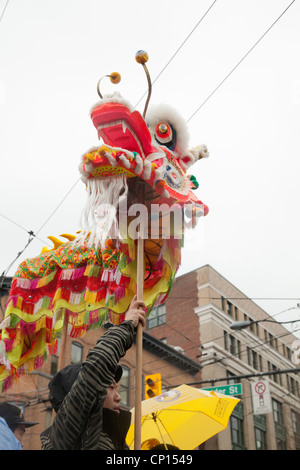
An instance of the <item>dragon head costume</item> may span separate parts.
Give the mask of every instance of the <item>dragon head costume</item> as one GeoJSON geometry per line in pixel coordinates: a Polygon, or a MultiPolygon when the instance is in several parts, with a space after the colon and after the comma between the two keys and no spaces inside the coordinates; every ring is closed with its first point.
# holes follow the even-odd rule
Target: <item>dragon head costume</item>
{"type": "MultiPolygon", "coordinates": [[[[195,177],[187,175],[187,169],[198,160],[209,155],[205,145],[189,149],[187,125],[175,110],[167,106],[161,106],[146,113],[151,93],[151,82],[146,65],[148,58],[146,52],[140,51],[135,59],[144,66],[148,80],[149,92],[143,116],[126,100],[117,93],[103,97],[100,91],[100,78],[97,89],[101,99],[91,110],[91,119],[103,144],[99,147],[92,148],[81,157],[79,170],[87,191],[87,202],[82,217],[82,230],[76,235],[62,234],[66,242],[50,237],[55,246],[50,250],[44,249],[40,255],[22,262],[14,276],[1,329],[2,339],[0,345],[0,381],[4,389],[9,386],[14,375],[19,375],[41,367],[48,354],[54,351],[65,319],[68,323],[70,337],[81,337],[88,329],[101,326],[106,320],[116,325],[122,322],[126,311],[136,292],[136,234],[144,237],[144,301],[149,311],[155,306],[164,302],[170,292],[174,278],[180,263],[185,217],[193,226],[198,217],[208,213],[208,208],[196,196],[194,191],[198,185],[195,177]],[[145,214],[142,218],[137,217],[137,212],[145,214]]],[[[120,79],[119,74],[114,73],[109,76],[112,82],[117,83],[120,79]]]]}

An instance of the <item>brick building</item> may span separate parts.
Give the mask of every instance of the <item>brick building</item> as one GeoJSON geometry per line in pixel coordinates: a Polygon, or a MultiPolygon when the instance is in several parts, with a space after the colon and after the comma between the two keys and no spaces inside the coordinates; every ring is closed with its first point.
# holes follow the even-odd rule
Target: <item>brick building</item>
{"type": "MultiPolygon", "coordinates": [[[[39,422],[39,424],[26,430],[24,444],[24,450],[40,450],[40,433],[51,424],[52,413],[48,399],[48,384],[57,369],[58,357],[52,355],[46,362],[43,367],[26,376],[22,376],[18,382],[0,396],[0,400],[12,402],[23,408],[26,420],[39,422]]],[[[143,363],[142,370],[143,378],[147,375],[160,372],[162,379],[162,390],[173,388],[180,383],[185,383],[195,380],[201,380],[201,366],[197,358],[186,356],[180,351],[170,345],[158,340],[144,330],[143,339],[143,363]]],[[[122,406],[126,409],[131,409],[134,405],[135,396],[134,392],[136,355],[136,348],[134,343],[132,347],[120,361],[123,368],[123,374],[121,385],[122,406]]],[[[95,344],[98,338],[104,334],[106,327],[95,330],[91,330],[82,338],[73,339],[68,336],[65,354],[65,364],[80,362],[84,360],[88,352],[95,344]]],[[[2,290],[0,322],[2,320],[11,278],[6,278],[2,290]]],[[[143,399],[145,398],[143,389],[143,399]]]]}
{"type": "Polygon", "coordinates": [[[202,369],[202,377],[200,382],[191,382],[195,387],[206,388],[213,386],[221,387],[228,384],[241,383],[242,393],[239,397],[241,401],[234,410],[228,428],[204,443],[201,448],[209,450],[247,449],[251,450],[262,449],[300,449],[300,392],[299,369],[292,361],[293,343],[298,339],[210,266],[206,265],[176,279],[173,285],[172,293],[164,306],[158,308],[166,311],[166,321],[148,331],[157,338],[182,349],[186,355],[194,359],[200,358],[202,369]],[[270,391],[272,411],[261,415],[254,414],[251,385],[260,378],[268,381],[270,391]],[[231,329],[232,322],[252,320],[250,327],[240,331],[231,329]]]}
{"type": "MultiPolygon", "coordinates": [[[[270,316],[210,266],[206,265],[175,279],[171,294],[166,303],[154,309],[148,318],[143,341],[143,376],[153,373],[160,373],[162,377],[162,389],[169,389],[185,383],[200,388],[225,385],[237,382],[241,384],[240,402],[233,412],[228,428],[210,439],[199,447],[204,450],[257,449],[300,449],[300,394],[299,373],[292,361],[293,343],[296,337],[277,322],[263,323],[265,319],[274,320],[270,316]],[[272,404],[272,410],[262,415],[255,415],[252,401],[251,386],[258,377],[268,380],[272,404]],[[249,328],[239,331],[230,329],[234,321],[254,320],[249,328]]],[[[26,405],[26,418],[32,420],[39,421],[40,425],[28,430],[25,448],[39,449],[39,433],[51,422],[51,414],[48,408],[48,383],[57,365],[57,357],[51,357],[43,368],[24,378],[0,398],[26,405]]],[[[134,406],[135,349],[134,345],[121,361],[124,371],[121,390],[123,406],[129,409],[134,406]]],[[[79,361],[85,358],[88,351],[106,329],[102,328],[87,333],[82,339],[68,339],[66,351],[66,363],[79,361]]],[[[6,290],[9,285],[9,278],[6,282],[6,290]]]]}

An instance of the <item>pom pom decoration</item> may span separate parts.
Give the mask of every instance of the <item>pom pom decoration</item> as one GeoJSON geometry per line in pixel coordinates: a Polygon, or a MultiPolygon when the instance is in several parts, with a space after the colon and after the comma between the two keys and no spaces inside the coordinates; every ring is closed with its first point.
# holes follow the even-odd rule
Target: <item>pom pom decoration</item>
{"type": "MultiPolygon", "coordinates": [[[[183,212],[188,205],[191,214],[206,215],[209,209],[196,196],[192,190],[199,186],[194,176],[186,176],[186,169],[208,153],[206,147],[193,149],[188,148],[188,134],[185,123],[175,110],[165,106],[152,109],[146,117],[146,112],[151,92],[150,79],[146,64],[149,55],[144,51],[138,51],[136,61],[144,66],[149,85],[149,93],[143,116],[126,100],[118,93],[103,97],[100,91],[100,79],[96,88],[101,99],[91,110],[91,119],[102,142],[99,147],[88,150],[81,158],[79,170],[87,192],[87,203],[82,215],[82,230],[76,235],[62,234],[67,241],[49,236],[54,245],[52,249],[43,249],[40,255],[22,262],[14,276],[1,328],[0,355],[0,391],[9,387],[14,378],[41,367],[48,355],[55,351],[63,326],[67,322],[68,334],[74,338],[83,336],[89,329],[98,327],[107,321],[120,325],[137,290],[137,239],[136,235],[138,223],[135,210],[138,203],[137,187],[143,184],[145,197],[143,206],[144,270],[143,298],[149,313],[153,307],[165,301],[170,291],[179,266],[183,241],[183,212]],[[173,224],[169,224],[171,211],[175,214],[173,224]]],[[[106,76],[115,84],[120,83],[120,74],[115,72],[106,76]]]]}
{"type": "Polygon", "coordinates": [[[147,52],[142,50],[141,50],[137,52],[135,57],[138,64],[139,63],[143,65],[147,62],[149,58],[147,52]]]}
{"type": "Polygon", "coordinates": [[[110,76],[110,80],[112,83],[117,84],[121,81],[121,75],[117,72],[113,72],[110,76]]]}

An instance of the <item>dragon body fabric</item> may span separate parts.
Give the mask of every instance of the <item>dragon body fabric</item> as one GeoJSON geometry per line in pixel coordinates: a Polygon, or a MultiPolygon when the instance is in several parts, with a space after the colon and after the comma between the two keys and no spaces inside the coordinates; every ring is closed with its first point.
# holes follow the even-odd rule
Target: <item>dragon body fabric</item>
{"type": "Polygon", "coordinates": [[[180,262],[181,250],[183,242],[184,218],[176,224],[170,224],[169,210],[176,209],[180,215],[187,211],[190,224],[200,215],[206,215],[209,209],[196,198],[193,191],[198,186],[195,178],[186,176],[187,168],[197,160],[209,155],[205,146],[188,151],[188,135],[184,121],[174,110],[164,107],[149,112],[147,120],[117,93],[102,99],[91,111],[91,118],[103,143],[100,147],[91,149],[82,156],[79,169],[87,191],[87,204],[82,216],[83,229],[77,236],[61,235],[67,239],[65,243],[52,237],[54,249],[44,250],[38,257],[22,261],[13,279],[4,319],[1,326],[2,339],[0,345],[0,382],[4,390],[10,386],[14,377],[29,372],[42,366],[47,355],[54,352],[65,319],[68,323],[68,334],[74,338],[84,335],[89,329],[98,327],[107,321],[117,325],[122,322],[126,311],[136,292],[136,238],[134,234],[137,221],[144,210],[144,245],[145,249],[144,268],[144,298],[148,311],[166,300],[180,262]],[[138,216],[134,209],[141,207],[137,189],[140,185],[143,189],[143,204],[138,216]],[[159,207],[164,209],[156,212],[151,209],[159,207]]]}

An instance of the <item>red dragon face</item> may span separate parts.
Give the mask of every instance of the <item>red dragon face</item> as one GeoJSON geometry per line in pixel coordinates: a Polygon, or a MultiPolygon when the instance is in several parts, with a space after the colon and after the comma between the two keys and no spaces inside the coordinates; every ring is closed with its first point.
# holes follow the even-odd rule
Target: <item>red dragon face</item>
{"type": "Polygon", "coordinates": [[[151,186],[161,197],[164,201],[171,205],[175,203],[184,204],[191,203],[205,216],[208,212],[208,208],[193,194],[192,189],[196,189],[193,181],[186,174],[186,169],[198,159],[209,155],[205,146],[188,151],[187,146],[187,133],[184,121],[177,114],[175,110],[164,107],[155,112],[150,113],[146,122],[138,111],[137,111],[116,92],[112,97],[104,99],[91,110],[91,119],[98,132],[99,139],[103,139],[104,145],[93,149],[83,155],[80,169],[85,183],[92,178],[102,178],[124,174],[128,178],[138,176],[151,186]]]}
{"type": "Polygon", "coordinates": [[[138,111],[131,111],[127,105],[121,103],[105,102],[92,109],[91,118],[95,127],[98,131],[98,137],[103,139],[104,143],[113,147],[118,147],[133,152],[137,152],[144,159],[151,153],[156,151],[152,145],[150,132],[144,120],[138,111]]]}

